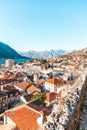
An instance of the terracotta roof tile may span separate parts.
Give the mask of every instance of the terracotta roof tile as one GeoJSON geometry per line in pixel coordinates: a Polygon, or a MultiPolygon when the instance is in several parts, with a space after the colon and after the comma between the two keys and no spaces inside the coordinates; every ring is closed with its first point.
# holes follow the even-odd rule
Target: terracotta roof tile
{"type": "Polygon", "coordinates": [[[37,91],[41,92],[41,90],[35,86],[33,85],[30,86],[26,89],[31,93],[35,91],[37,91]]]}
{"type": "Polygon", "coordinates": [[[37,120],[41,115],[35,111],[31,109],[28,107],[25,106],[21,108],[13,111],[9,111],[6,115],[8,117],[15,123],[20,130],[35,130],[39,129],[39,125],[37,124],[37,120]]]}
{"type": "Polygon", "coordinates": [[[51,102],[56,99],[57,99],[57,95],[58,97],[57,93],[53,92],[49,93],[47,93],[46,96],[46,100],[47,102],[51,102]]]}
{"type": "Polygon", "coordinates": [[[60,78],[56,77],[51,78],[53,79],[47,79],[46,82],[53,84],[63,84],[64,82],[64,80],[60,78]]]}
{"type": "Polygon", "coordinates": [[[27,102],[32,100],[33,95],[31,94],[27,94],[29,95],[24,95],[24,97],[27,102]]]}
{"type": "Polygon", "coordinates": [[[21,89],[25,90],[30,84],[29,82],[24,81],[15,85],[16,86],[21,89]]]}

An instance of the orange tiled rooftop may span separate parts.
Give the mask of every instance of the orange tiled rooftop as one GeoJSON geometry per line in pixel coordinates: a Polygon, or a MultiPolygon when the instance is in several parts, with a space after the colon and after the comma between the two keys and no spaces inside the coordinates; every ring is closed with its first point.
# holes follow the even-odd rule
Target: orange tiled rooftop
{"type": "Polygon", "coordinates": [[[53,92],[49,93],[47,93],[46,96],[46,101],[50,102],[58,98],[56,97],[58,96],[57,93],[53,92]]]}
{"type": "Polygon", "coordinates": [[[38,123],[37,125],[37,120],[41,115],[35,111],[26,106],[23,107],[19,109],[17,109],[13,111],[9,111],[6,115],[8,117],[15,123],[20,130],[37,130],[39,127],[38,123]]]}
{"type": "Polygon", "coordinates": [[[17,84],[16,85],[16,86],[22,89],[26,89],[30,83],[25,81],[22,82],[17,84]]]}
{"type": "Polygon", "coordinates": [[[34,91],[38,91],[41,92],[41,90],[40,89],[33,85],[29,86],[27,90],[31,93],[34,91]]]}
{"type": "Polygon", "coordinates": [[[56,78],[54,77],[51,79],[47,79],[46,82],[53,84],[63,84],[64,82],[64,80],[60,78],[56,78]]]}

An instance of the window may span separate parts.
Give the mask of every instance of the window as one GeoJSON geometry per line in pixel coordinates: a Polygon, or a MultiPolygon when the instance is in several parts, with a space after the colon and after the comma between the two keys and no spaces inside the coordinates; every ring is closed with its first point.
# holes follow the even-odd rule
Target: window
{"type": "Polygon", "coordinates": [[[6,97],[3,97],[3,100],[6,100],[6,97]]]}
{"type": "Polygon", "coordinates": [[[5,107],[5,104],[3,104],[3,107],[5,107]]]}
{"type": "Polygon", "coordinates": [[[11,93],[10,98],[13,97],[13,93],[12,95],[11,93]]]}
{"type": "Polygon", "coordinates": [[[14,94],[17,96],[18,96],[18,93],[14,94]]]}

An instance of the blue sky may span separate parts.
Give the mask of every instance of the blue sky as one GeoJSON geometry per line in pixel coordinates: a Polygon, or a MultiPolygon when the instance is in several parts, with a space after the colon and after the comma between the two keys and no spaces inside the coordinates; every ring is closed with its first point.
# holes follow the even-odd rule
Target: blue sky
{"type": "Polygon", "coordinates": [[[9,45],[18,51],[37,50],[43,50],[58,49],[71,50],[75,49],[79,49],[87,47],[87,0],[0,0],[0,41],[1,41],[9,45]]]}

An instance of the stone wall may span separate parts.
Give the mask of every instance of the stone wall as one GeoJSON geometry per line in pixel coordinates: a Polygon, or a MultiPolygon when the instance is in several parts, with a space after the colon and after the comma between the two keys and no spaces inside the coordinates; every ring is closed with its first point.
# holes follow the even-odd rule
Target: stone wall
{"type": "Polygon", "coordinates": [[[87,88],[87,77],[86,75],[85,81],[82,86],[82,88],[79,100],[76,105],[73,112],[71,117],[70,118],[67,128],[64,130],[79,130],[79,126],[80,118],[83,108],[83,101],[85,100],[87,88]]]}

